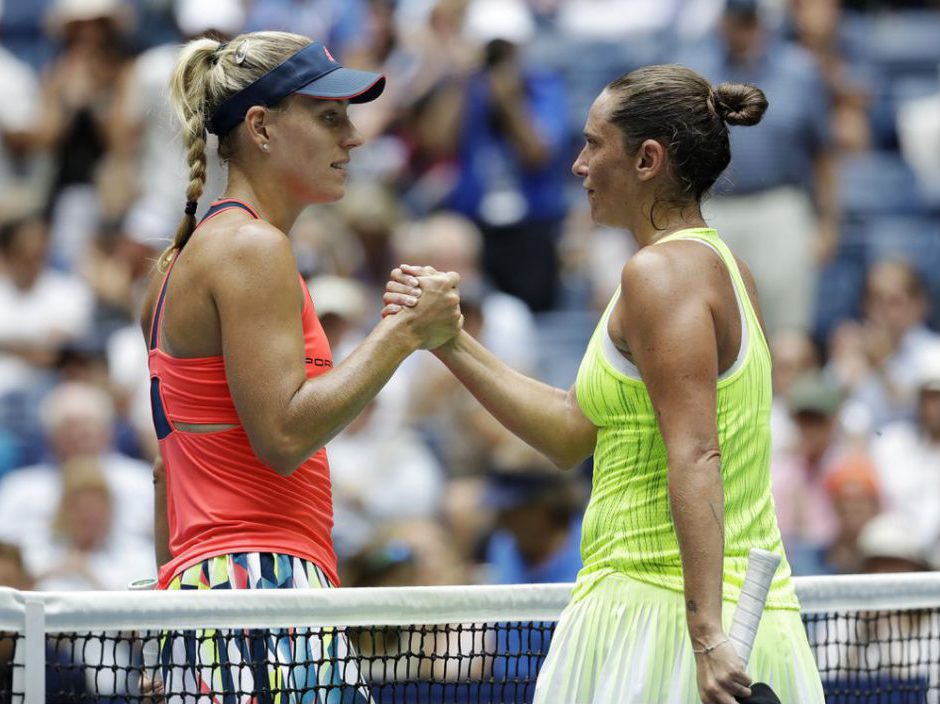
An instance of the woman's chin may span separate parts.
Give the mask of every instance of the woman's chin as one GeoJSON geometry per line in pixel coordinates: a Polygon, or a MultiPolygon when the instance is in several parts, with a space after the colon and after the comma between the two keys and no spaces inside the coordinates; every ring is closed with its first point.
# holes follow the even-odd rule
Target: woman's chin
{"type": "Polygon", "coordinates": [[[342,199],[346,193],[345,184],[328,190],[324,189],[314,194],[310,200],[311,204],[327,204],[336,202],[342,199]]]}

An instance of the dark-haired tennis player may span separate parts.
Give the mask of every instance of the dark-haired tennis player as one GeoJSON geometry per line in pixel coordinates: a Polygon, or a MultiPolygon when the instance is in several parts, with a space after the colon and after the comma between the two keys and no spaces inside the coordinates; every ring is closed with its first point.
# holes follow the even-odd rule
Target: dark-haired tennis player
{"type": "MultiPolygon", "coordinates": [[[[549,387],[511,371],[464,332],[436,351],[439,358],[504,425],[566,469],[594,455],[593,491],[583,524],[582,563],[571,603],[563,613],[536,687],[536,703],[621,704],[731,704],[750,695],[750,680],[726,633],[744,577],[749,549],[761,547],[784,557],[774,578],[748,669],[753,678],[770,684],[784,702],[823,703],[822,685],[807,641],[775,517],[769,476],[771,367],[752,276],[702,218],[699,202],[730,161],[728,126],[757,124],[768,106],[762,91],[752,86],[725,83],[715,88],[699,75],[678,65],[640,68],[611,83],[593,103],[584,130],[586,143],[572,169],[583,183],[595,222],[632,231],[641,249],[623,268],[621,281],[587,348],[573,389],[566,391],[549,387]]],[[[434,270],[404,267],[388,285],[386,313],[403,313],[412,290],[406,278],[434,270]]]]}

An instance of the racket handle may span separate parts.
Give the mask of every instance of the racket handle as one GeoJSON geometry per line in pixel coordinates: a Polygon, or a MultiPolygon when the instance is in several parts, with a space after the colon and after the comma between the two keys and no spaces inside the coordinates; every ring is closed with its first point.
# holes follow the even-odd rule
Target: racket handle
{"type": "Polygon", "coordinates": [[[748,557],[748,562],[739,600],[728,635],[729,639],[746,667],[751,653],[770,586],[781,559],[779,555],[762,549],[750,549],[748,557]]]}

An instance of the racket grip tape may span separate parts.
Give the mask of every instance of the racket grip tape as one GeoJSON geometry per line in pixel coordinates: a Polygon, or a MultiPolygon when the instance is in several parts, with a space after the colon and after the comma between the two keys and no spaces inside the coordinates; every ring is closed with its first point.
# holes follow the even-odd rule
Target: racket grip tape
{"type": "Polygon", "coordinates": [[[751,653],[770,586],[781,559],[779,555],[765,550],[755,548],[749,551],[748,562],[740,596],[728,635],[729,639],[746,667],[751,653]]]}

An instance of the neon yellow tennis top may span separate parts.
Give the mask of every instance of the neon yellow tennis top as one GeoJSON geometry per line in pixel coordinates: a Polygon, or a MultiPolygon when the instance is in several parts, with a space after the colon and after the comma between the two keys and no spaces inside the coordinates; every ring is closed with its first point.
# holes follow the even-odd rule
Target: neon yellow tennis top
{"type": "MultiPolygon", "coordinates": [[[[585,415],[598,427],[591,498],[584,517],[581,548],[583,567],[578,576],[573,598],[580,599],[603,577],[618,572],[651,584],[680,592],[684,591],[679,547],[670,510],[667,483],[667,454],[649,395],[637,369],[614,346],[607,331],[608,318],[620,294],[618,289],[593,334],[577,374],[576,389],[578,402],[585,415]]],[[[734,257],[712,228],[684,229],[659,241],[696,240],[715,249],[729,270],[743,321],[741,348],[735,364],[717,379],[717,418],[725,507],[725,526],[723,599],[737,602],[745,574],[748,550],[756,547],[776,552],[783,558],[768,595],[768,608],[799,609],[775,514],[770,477],[771,360],[769,350],[734,257]]]]}

